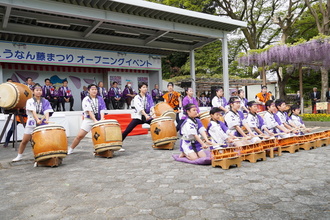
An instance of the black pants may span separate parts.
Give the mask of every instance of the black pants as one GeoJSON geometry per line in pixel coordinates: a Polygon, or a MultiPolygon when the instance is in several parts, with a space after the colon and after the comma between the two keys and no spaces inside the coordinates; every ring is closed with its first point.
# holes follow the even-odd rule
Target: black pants
{"type": "Polygon", "coordinates": [[[122,100],[121,99],[117,101],[117,100],[114,99],[116,98],[111,98],[113,108],[116,109],[121,109],[122,107],[122,100]]]}
{"type": "Polygon", "coordinates": [[[152,120],[151,120],[144,122],[142,120],[138,119],[133,119],[127,127],[125,131],[122,134],[122,140],[123,142],[126,137],[137,125],[146,123],[149,124],[150,124],[152,120]]]}
{"type": "Polygon", "coordinates": [[[59,109],[59,105],[57,97],[56,99],[53,97],[49,97],[51,98],[46,98],[50,103],[52,108],[55,110],[56,108],[58,110],[59,109]]]}
{"type": "Polygon", "coordinates": [[[62,110],[65,111],[65,102],[66,102],[64,98],[69,98],[70,107],[70,111],[73,111],[73,108],[74,100],[72,96],[70,97],[61,97],[60,103],[61,101],[62,105],[62,110]]]}

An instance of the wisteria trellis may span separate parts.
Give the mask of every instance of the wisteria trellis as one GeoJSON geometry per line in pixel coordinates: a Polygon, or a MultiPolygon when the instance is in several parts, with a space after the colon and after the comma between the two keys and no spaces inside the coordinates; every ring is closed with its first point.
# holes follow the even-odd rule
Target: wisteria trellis
{"type": "Polygon", "coordinates": [[[330,37],[325,37],[327,38],[314,39],[307,42],[296,45],[277,45],[273,46],[266,50],[262,52],[258,52],[252,51],[243,56],[238,59],[240,65],[245,66],[269,66],[274,64],[274,63],[280,66],[283,65],[297,65],[301,64],[304,66],[314,68],[318,68],[321,66],[329,70],[330,66],[330,37]]]}

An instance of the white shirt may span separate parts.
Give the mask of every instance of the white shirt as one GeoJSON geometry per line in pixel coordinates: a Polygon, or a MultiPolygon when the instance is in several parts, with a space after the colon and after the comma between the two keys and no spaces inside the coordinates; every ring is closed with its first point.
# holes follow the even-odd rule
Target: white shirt
{"type": "Polygon", "coordinates": [[[267,111],[265,114],[263,120],[264,118],[264,123],[267,128],[268,129],[272,129],[279,125],[276,121],[273,114],[267,111]]]}
{"type": "MultiPolygon", "coordinates": [[[[212,138],[212,142],[217,143],[223,143],[227,140],[228,136],[229,135],[225,133],[221,127],[220,124],[214,121],[212,121],[211,120],[210,125],[208,132],[209,134],[212,138]]],[[[229,132],[229,130],[226,131],[229,132]]]]}
{"type": "Polygon", "coordinates": [[[195,140],[195,135],[197,135],[204,131],[206,131],[206,129],[202,126],[198,130],[198,124],[193,121],[189,118],[185,119],[187,120],[182,126],[180,131],[183,139],[188,140],[195,140]]]}
{"type": "Polygon", "coordinates": [[[224,104],[224,103],[223,99],[218,97],[219,96],[215,96],[214,98],[213,96],[212,102],[212,106],[215,107],[221,107],[219,106],[224,107],[225,107],[224,104]]]}

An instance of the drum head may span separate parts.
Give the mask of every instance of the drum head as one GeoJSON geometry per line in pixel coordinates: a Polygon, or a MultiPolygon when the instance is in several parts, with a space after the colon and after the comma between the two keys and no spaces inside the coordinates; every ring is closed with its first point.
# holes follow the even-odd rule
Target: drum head
{"type": "Polygon", "coordinates": [[[151,123],[151,124],[156,123],[161,121],[170,120],[174,120],[170,117],[158,117],[160,118],[153,119],[151,123]]]}
{"type": "Polygon", "coordinates": [[[169,117],[174,120],[176,120],[176,113],[175,113],[172,111],[168,111],[162,114],[164,115],[161,116],[165,117],[169,117]]]}
{"type": "Polygon", "coordinates": [[[15,84],[11,83],[4,83],[0,85],[0,107],[6,108],[10,108],[14,107],[17,101],[18,93],[15,84]]]}
{"type": "Polygon", "coordinates": [[[95,123],[94,123],[93,127],[100,126],[100,125],[113,124],[119,124],[117,120],[112,119],[110,120],[102,120],[95,123]]]}
{"type": "Polygon", "coordinates": [[[33,132],[42,131],[42,130],[55,129],[60,129],[65,130],[63,126],[57,125],[43,125],[39,126],[35,128],[34,128],[33,132]]]}

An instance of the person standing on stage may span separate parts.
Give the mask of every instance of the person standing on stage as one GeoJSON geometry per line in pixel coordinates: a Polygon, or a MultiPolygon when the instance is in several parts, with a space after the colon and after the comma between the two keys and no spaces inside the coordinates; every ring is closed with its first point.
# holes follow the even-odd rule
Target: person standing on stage
{"type": "Polygon", "coordinates": [[[14,162],[22,160],[23,156],[23,153],[25,149],[27,144],[31,139],[33,131],[36,126],[48,124],[48,122],[50,115],[53,111],[53,110],[49,102],[49,101],[42,97],[42,86],[38,84],[35,84],[32,88],[34,96],[34,97],[27,100],[26,105],[26,113],[28,117],[26,125],[24,129],[24,135],[19,147],[17,157],[12,160],[14,162]]]}
{"type": "Polygon", "coordinates": [[[89,95],[88,90],[86,86],[83,86],[83,90],[80,94],[81,98],[81,101],[87,96],[89,95]]]}
{"type": "Polygon", "coordinates": [[[49,101],[53,109],[55,109],[55,107],[58,107],[58,100],[56,92],[54,87],[51,85],[50,80],[51,79],[47,79],[49,78],[45,79],[45,85],[43,87],[43,92],[42,96],[49,101]]]}
{"type": "Polygon", "coordinates": [[[127,105],[127,109],[129,109],[131,105],[131,102],[136,95],[137,94],[133,88],[132,89],[132,84],[131,82],[127,82],[127,86],[126,84],[124,91],[123,92],[123,97],[125,100],[127,105]]]}
{"type": "Polygon", "coordinates": [[[88,89],[89,95],[84,98],[82,102],[83,116],[83,121],[81,125],[81,128],[70,147],[68,149],[68,154],[72,154],[74,149],[93,127],[94,123],[100,120],[104,120],[104,116],[106,109],[107,111],[105,104],[104,99],[100,96],[97,95],[98,91],[98,87],[94,84],[89,84],[88,89]]]}
{"type": "Polygon", "coordinates": [[[157,102],[163,101],[163,97],[162,99],[163,94],[159,88],[158,84],[155,84],[154,89],[152,91],[152,96],[154,103],[155,104],[159,103],[157,102]]]}
{"type": "Polygon", "coordinates": [[[60,100],[59,100],[62,105],[62,110],[65,111],[65,103],[68,102],[70,103],[70,111],[74,111],[73,109],[74,99],[72,94],[72,90],[68,88],[68,81],[66,80],[63,81],[63,86],[59,88],[59,92],[58,90],[60,100]]]}
{"type": "Polygon", "coordinates": [[[121,109],[122,105],[122,93],[120,88],[118,88],[118,83],[115,81],[114,80],[112,87],[109,89],[108,96],[111,101],[112,105],[114,109],[121,109]]]}
{"type": "Polygon", "coordinates": [[[220,108],[222,112],[220,113],[224,114],[224,113],[229,111],[226,107],[228,103],[227,102],[226,98],[224,96],[224,91],[222,87],[219,87],[216,91],[216,95],[217,96],[213,97],[212,102],[212,107],[216,107],[220,108]]]}
{"type": "Polygon", "coordinates": [[[109,109],[109,104],[108,93],[106,89],[105,87],[104,89],[104,85],[102,81],[101,80],[98,84],[98,93],[97,95],[102,97],[103,98],[107,109],[109,109]]]}
{"type": "Polygon", "coordinates": [[[318,92],[316,87],[315,86],[313,89],[313,92],[311,92],[310,96],[312,103],[312,111],[313,113],[317,113],[318,111],[316,109],[316,103],[320,101],[321,97],[321,93],[319,91],[318,92]]]}
{"type": "Polygon", "coordinates": [[[182,105],[181,94],[175,91],[174,90],[174,84],[171,82],[169,82],[167,86],[168,92],[163,95],[164,101],[170,105],[173,109],[176,114],[176,122],[179,123],[179,113],[180,113],[182,109],[182,105]]]}
{"type": "Polygon", "coordinates": [[[271,100],[271,93],[270,95],[267,91],[267,86],[264,85],[263,87],[262,85],[261,92],[256,94],[256,102],[259,104],[264,106],[267,101],[270,100],[271,100]]]}
{"type": "MultiPolygon", "coordinates": [[[[124,141],[127,136],[137,125],[146,123],[150,125],[152,118],[151,116],[153,112],[154,104],[151,96],[147,94],[148,90],[148,84],[144,82],[141,82],[138,87],[139,91],[139,94],[134,97],[134,105],[135,109],[132,120],[125,130],[122,134],[122,141],[124,141]]],[[[124,151],[123,147],[120,151],[124,151]]]]}

